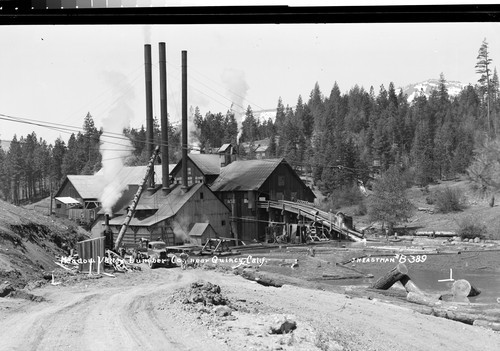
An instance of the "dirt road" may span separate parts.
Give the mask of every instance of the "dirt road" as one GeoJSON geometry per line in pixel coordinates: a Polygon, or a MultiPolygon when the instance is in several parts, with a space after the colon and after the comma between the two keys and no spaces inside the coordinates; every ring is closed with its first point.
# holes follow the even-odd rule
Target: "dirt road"
{"type": "Polygon", "coordinates": [[[0,350],[221,350],[473,350],[498,350],[500,345],[500,333],[439,318],[419,314],[406,309],[374,300],[348,298],[344,295],[289,286],[279,288],[267,287],[245,280],[238,276],[213,271],[169,269],[159,269],[121,274],[116,278],[105,278],[82,281],[70,286],[46,286],[32,291],[35,295],[43,296],[47,301],[35,302],[18,299],[0,299],[0,325],[1,337],[0,350]],[[183,304],[178,289],[188,288],[191,283],[201,279],[219,285],[222,293],[233,303],[232,313],[224,317],[217,315],[211,306],[183,304]],[[288,316],[298,324],[294,333],[284,335],[267,333],[268,327],[282,316],[288,316]]]}

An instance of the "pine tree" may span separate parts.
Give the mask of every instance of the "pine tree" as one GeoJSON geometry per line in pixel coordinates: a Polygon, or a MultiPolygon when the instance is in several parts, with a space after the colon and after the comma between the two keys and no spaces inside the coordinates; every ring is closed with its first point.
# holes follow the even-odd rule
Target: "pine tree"
{"type": "Polygon", "coordinates": [[[9,184],[10,184],[8,175],[7,170],[6,158],[7,158],[6,152],[0,147],[0,199],[6,200],[8,197],[10,193],[10,189],[9,184]]]}
{"type": "Polygon", "coordinates": [[[301,95],[299,95],[296,106],[295,112],[298,116],[301,121],[303,128],[303,133],[305,138],[309,140],[313,134],[314,126],[314,119],[312,114],[308,105],[304,104],[301,95]]]}
{"type": "Polygon", "coordinates": [[[427,121],[423,121],[417,126],[411,153],[412,155],[412,163],[415,169],[415,176],[417,184],[424,186],[430,183],[434,180],[434,169],[433,148],[431,135],[427,121]]]}
{"type": "Polygon", "coordinates": [[[10,144],[9,150],[7,154],[6,160],[8,172],[8,176],[10,180],[11,189],[10,193],[11,197],[11,201],[15,204],[19,204],[19,196],[21,181],[24,175],[24,171],[25,161],[22,154],[21,143],[17,140],[17,136],[15,134],[10,144]]]}
{"type": "Polygon", "coordinates": [[[64,156],[66,152],[66,146],[64,141],[59,137],[55,142],[51,154],[51,177],[54,182],[55,180],[55,185],[58,186],[62,180],[63,176],[62,166],[63,164],[64,156]]]}
{"type": "Polygon", "coordinates": [[[25,182],[26,188],[26,194],[27,198],[32,198],[30,197],[36,196],[35,181],[35,151],[37,147],[37,137],[34,132],[27,135],[25,139],[20,139],[24,142],[21,143],[22,156],[25,161],[24,164],[24,170],[23,174],[25,182]]]}
{"type": "Polygon", "coordinates": [[[237,122],[235,118],[234,112],[228,110],[225,117],[224,124],[224,143],[232,143],[230,144],[236,145],[238,132],[238,127],[237,122]]]}
{"type": "Polygon", "coordinates": [[[84,119],[83,128],[83,148],[86,152],[85,159],[85,168],[89,169],[89,173],[92,174],[100,168],[101,160],[101,153],[99,152],[100,136],[103,132],[96,129],[94,121],[89,111],[84,119]]]}
{"type": "Polygon", "coordinates": [[[500,89],[499,80],[496,67],[495,66],[494,71],[491,81],[491,94],[492,100],[495,104],[496,103],[498,102],[500,89]]]}
{"type": "Polygon", "coordinates": [[[486,97],[487,115],[487,130],[489,135],[491,135],[491,121],[490,116],[491,94],[491,72],[490,65],[492,60],[489,56],[488,48],[488,44],[485,37],[483,41],[478,53],[476,67],[476,73],[480,74],[480,77],[478,81],[482,97],[486,97]]]}
{"type": "Polygon", "coordinates": [[[282,132],[280,136],[280,147],[282,151],[282,154],[290,164],[295,165],[302,162],[302,156],[305,150],[302,121],[299,115],[295,113],[288,105],[285,111],[286,115],[282,132]]]}
{"type": "Polygon", "coordinates": [[[446,85],[446,80],[443,73],[441,71],[440,75],[438,91],[438,95],[440,103],[444,106],[448,105],[449,101],[449,96],[448,89],[446,85]]]}
{"type": "Polygon", "coordinates": [[[282,98],[280,97],[279,96],[277,108],[276,110],[275,123],[275,124],[279,132],[280,131],[281,131],[285,118],[285,108],[282,102],[282,98]]]}
{"type": "Polygon", "coordinates": [[[247,142],[259,140],[258,130],[259,122],[254,116],[250,104],[247,108],[244,121],[242,123],[242,133],[239,142],[247,142]]]}

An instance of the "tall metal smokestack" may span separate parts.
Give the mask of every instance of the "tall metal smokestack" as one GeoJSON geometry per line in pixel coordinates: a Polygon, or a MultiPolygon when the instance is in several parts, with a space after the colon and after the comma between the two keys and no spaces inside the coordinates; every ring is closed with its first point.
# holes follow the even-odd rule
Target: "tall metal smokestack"
{"type": "Polygon", "coordinates": [[[188,188],[187,167],[187,149],[188,145],[187,116],[188,111],[187,110],[187,51],[182,51],[182,179],[183,183],[182,187],[186,192],[188,188]]]}
{"type": "Polygon", "coordinates": [[[162,133],[161,146],[162,172],[162,186],[164,191],[168,192],[170,187],[169,180],[169,160],[168,137],[168,121],[167,98],[166,61],[166,46],[164,42],[159,42],[159,60],[160,82],[160,97],[161,119],[161,129],[162,133]]]}
{"type": "MultiPolygon", "coordinates": [[[[151,49],[151,45],[146,43],[144,47],[145,67],[145,80],[146,102],[146,149],[149,158],[153,153],[154,148],[153,144],[154,142],[153,134],[154,136],[153,125],[153,112],[152,89],[152,72],[151,49]]],[[[148,181],[148,187],[153,189],[154,185],[154,173],[151,173],[151,177],[148,181]]]]}

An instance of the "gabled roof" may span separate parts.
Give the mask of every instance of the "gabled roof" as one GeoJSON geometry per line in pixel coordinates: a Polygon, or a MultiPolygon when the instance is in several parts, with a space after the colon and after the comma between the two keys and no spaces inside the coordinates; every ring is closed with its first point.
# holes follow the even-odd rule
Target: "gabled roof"
{"type": "MultiPolygon", "coordinates": [[[[141,209],[159,209],[154,214],[148,217],[140,219],[133,217],[128,225],[133,226],[151,226],[171,217],[176,215],[178,211],[182,208],[197,191],[201,187],[207,187],[202,183],[197,183],[184,192],[181,186],[176,186],[167,194],[163,192],[160,188],[153,193],[145,190],[142,194],[137,207],[141,209]]],[[[126,215],[121,215],[110,219],[110,225],[119,225],[123,224],[126,215]]],[[[122,208],[121,213],[126,212],[122,208]]]]}
{"type": "Polygon", "coordinates": [[[264,183],[278,166],[282,162],[286,163],[285,159],[282,158],[278,159],[267,159],[257,160],[235,161],[229,164],[228,166],[221,168],[221,172],[219,176],[210,187],[212,191],[216,192],[227,191],[251,191],[258,190],[264,183]]]}
{"type": "MultiPolygon", "coordinates": [[[[120,183],[128,185],[133,184],[140,184],[144,178],[146,171],[147,167],[145,164],[144,166],[122,167],[116,174],[116,178],[119,179],[120,183]]],[[[162,180],[162,165],[155,165],[154,167],[155,177],[154,175],[155,184],[160,184],[162,180]]],[[[102,169],[96,173],[96,176],[104,176],[104,170],[102,169]]],[[[172,171],[176,164],[169,164],[169,174],[171,170],[172,171]]]]}
{"type": "Polygon", "coordinates": [[[71,183],[83,200],[84,199],[98,199],[101,195],[103,191],[104,187],[104,180],[103,176],[91,175],[67,175],[67,181],[71,182],[71,183]]]}
{"type": "Polygon", "coordinates": [[[227,144],[223,144],[218,150],[218,153],[223,153],[232,145],[229,143],[225,143],[227,144]]]}
{"type": "Polygon", "coordinates": [[[259,145],[255,150],[256,153],[261,152],[266,152],[269,148],[269,146],[267,145],[259,145]]]}
{"type": "MultiPolygon", "coordinates": [[[[192,162],[200,171],[203,175],[208,176],[215,175],[215,176],[219,175],[221,167],[220,166],[220,159],[218,154],[189,154],[188,157],[192,162]]],[[[171,171],[171,173],[177,172],[178,169],[182,167],[182,159],[171,171]]]]}
{"type": "Polygon", "coordinates": [[[221,169],[220,164],[220,160],[219,155],[215,154],[191,154],[187,156],[191,159],[191,160],[200,170],[204,175],[219,175],[221,169]]]}
{"type": "MultiPolygon", "coordinates": [[[[67,181],[71,182],[71,183],[83,200],[84,199],[99,199],[103,193],[106,183],[103,168],[94,175],[67,175],[67,181]]],[[[134,166],[132,167],[123,167],[114,175],[114,179],[118,180],[120,184],[127,185],[139,185],[143,181],[146,171],[147,166],[134,166]]],[[[156,184],[161,184],[162,180],[162,169],[161,165],[154,165],[155,174],[154,179],[156,184]]],[[[169,164],[169,171],[173,170],[176,164],[169,164]]],[[[56,194],[56,197],[62,189],[66,181],[56,194]]]]}

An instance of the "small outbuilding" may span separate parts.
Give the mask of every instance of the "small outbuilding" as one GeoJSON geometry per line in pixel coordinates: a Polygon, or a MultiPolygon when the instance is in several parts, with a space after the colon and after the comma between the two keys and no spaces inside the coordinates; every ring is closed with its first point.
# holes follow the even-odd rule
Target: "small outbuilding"
{"type": "Polygon", "coordinates": [[[191,229],[189,233],[189,237],[191,244],[201,246],[205,244],[209,239],[216,238],[219,236],[217,234],[210,224],[211,223],[195,223],[191,229]]]}

